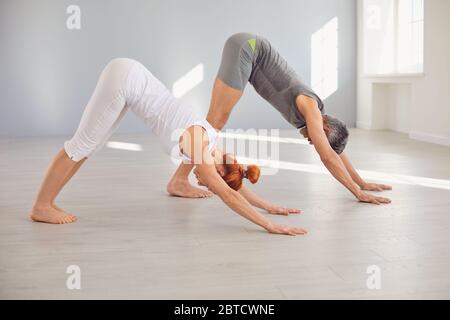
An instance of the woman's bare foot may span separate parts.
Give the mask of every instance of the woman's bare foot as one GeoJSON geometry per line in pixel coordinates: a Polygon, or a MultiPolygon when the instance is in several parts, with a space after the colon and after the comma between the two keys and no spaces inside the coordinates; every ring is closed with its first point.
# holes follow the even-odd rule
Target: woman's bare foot
{"type": "Polygon", "coordinates": [[[75,215],[73,215],[69,212],[61,208],[54,203],[52,203],[51,206],[57,210],[65,213],[66,214],[74,216],[75,215]]]}
{"type": "Polygon", "coordinates": [[[71,214],[66,213],[64,210],[60,209],[55,205],[50,205],[48,206],[34,206],[32,210],[30,217],[33,221],[54,224],[63,224],[72,223],[76,221],[77,217],[71,214]]]}
{"type": "Polygon", "coordinates": [[[211,197],[214,193],[193,186],[186,180],[173,180],[169,182],[167,187],[167,191],[171,196],[189,198],[206,198],[211,197]]]}

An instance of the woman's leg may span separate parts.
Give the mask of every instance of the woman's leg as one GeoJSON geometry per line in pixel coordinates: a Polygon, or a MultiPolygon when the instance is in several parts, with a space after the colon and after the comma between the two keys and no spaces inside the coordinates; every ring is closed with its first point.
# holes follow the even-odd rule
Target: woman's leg
{"type": "Polygon", "coordinates": [[[58,224],[70,223],[76,221],[76,217],[61,210],[54,207],[53,203],[56,197],[70,178],[72,172],[75,173],[78,163],[72,160],[67,155],[63,149],[58,152],[50,166],[39,191],[37,198],[33,206],[31,214],[31,219],[37,222],[42,222],[58,224]]]}
{"type": "MultiPolygon", "coordinates": [[[[66,185],[68,181],[72,178],[82,165],[87,159],[88,158],[85,158],[80,161],[76,163],[76,164],[65,178],[61,187],[61,189],[66,185]]],[[[66,213],[70,214],[56,205],[53,201],[52,203],[52,207],[60,211],[62,211],[65,213],[66,213]]],[[[58,194],[60,191],[59,189],[58,194]]]]}
{"type": "Polygon", "coordinates": [[[111,135],[128,109],[124,93],[127,75],[133,62],[125,59],[114,59],[103,71],[96,88],[84,112],[79,126],[73,138],[64,144],[64,149],[57,154],[52,163],[43,182],[32,210],[31,217],[34,221],[58,224],[74,222],[77,218],[54,205],[54,200],[65,185],[79,169],[87,157],[102,147],[111,135]]]}

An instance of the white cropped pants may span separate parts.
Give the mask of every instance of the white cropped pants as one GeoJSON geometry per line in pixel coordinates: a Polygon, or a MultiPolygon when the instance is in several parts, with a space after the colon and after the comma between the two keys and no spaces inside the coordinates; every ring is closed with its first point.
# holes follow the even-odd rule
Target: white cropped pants
{"type": "Polygon", "coordinates": [[[120,58],[111,61],[102,72],[97,84],[95,90],[86,107],[83,114],[78,128],[74,136],[69,140],[64,143],[64,148],[68,156],[73,160],[77,162],[88,157],[103,147],[119,124],[129,107],[127,104],[128,96],[127,82],[128,74],[136,62],[130,59],[120,58]]]}
{"type": "Polygon", "coordinates": [[[159,139],[161,145],[166,153],[177,159],[185,159],[179,147],[179,138],[186,129],[192,126],[202,126],[208,133],[210,151],[216,146],[217,133],[204,117],[199,116],[192,107],[180,103],[164,85],[148,70],[140,63],[131,59],[119,58],[111,61],[102,72],[94,92],[87,105],[78,128],[72,139],[64,143],[64,148],[68,156],[76,162],[88,157],[103,147],[118,126],[126,112],[130,109],[150,127],[152,131],[159,139]]]}

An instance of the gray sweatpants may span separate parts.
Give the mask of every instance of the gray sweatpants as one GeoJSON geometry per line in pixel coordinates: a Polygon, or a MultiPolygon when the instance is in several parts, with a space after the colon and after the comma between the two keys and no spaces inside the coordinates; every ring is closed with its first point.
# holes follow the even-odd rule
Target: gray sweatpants
{"type": "Polygon", "coordinates": [[[296,99],[299,95],[303,95],[316,99],[319,110],[324,113],[324,106],[322,100],[313,91],[309,86],[302,82],[294,70],[270,43],[267,39],[248,33],[238,33],[231,36],[226,42],[223,50],[222,59],[217,78],[221,80],[227,85],[237,90],[244,91],[246,84],[250,82],[258,94],[278,110],[284,118],[296,128],[302,128],[306,123],[299,111],[296,103],[296,99]]]}
{"type": "Polygon", "coordinates": [[[226,42],[223,50],[221,63],[217,77],[230,87],[243,91],[249,80],[252,70],[255,51],[256,40],[256,36],[248,33],[239,33],[230,37],[226,42]]]}

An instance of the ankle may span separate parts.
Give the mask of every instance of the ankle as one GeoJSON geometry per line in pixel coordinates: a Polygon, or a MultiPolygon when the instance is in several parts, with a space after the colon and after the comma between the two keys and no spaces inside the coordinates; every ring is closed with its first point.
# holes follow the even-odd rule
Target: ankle
{"type": "Polygon", "coordinates": [[[188,177],[173,177],[170,182],[170,184],[182,184],[189,183],[189,181],[188,177]]]}
{"type": "Polygon", "coordinates": [[[51,208],[52,207],[52,203],[50,202],[37,202],[33,205],[32,210],[35,211],[39,211],[51,208]]]}

